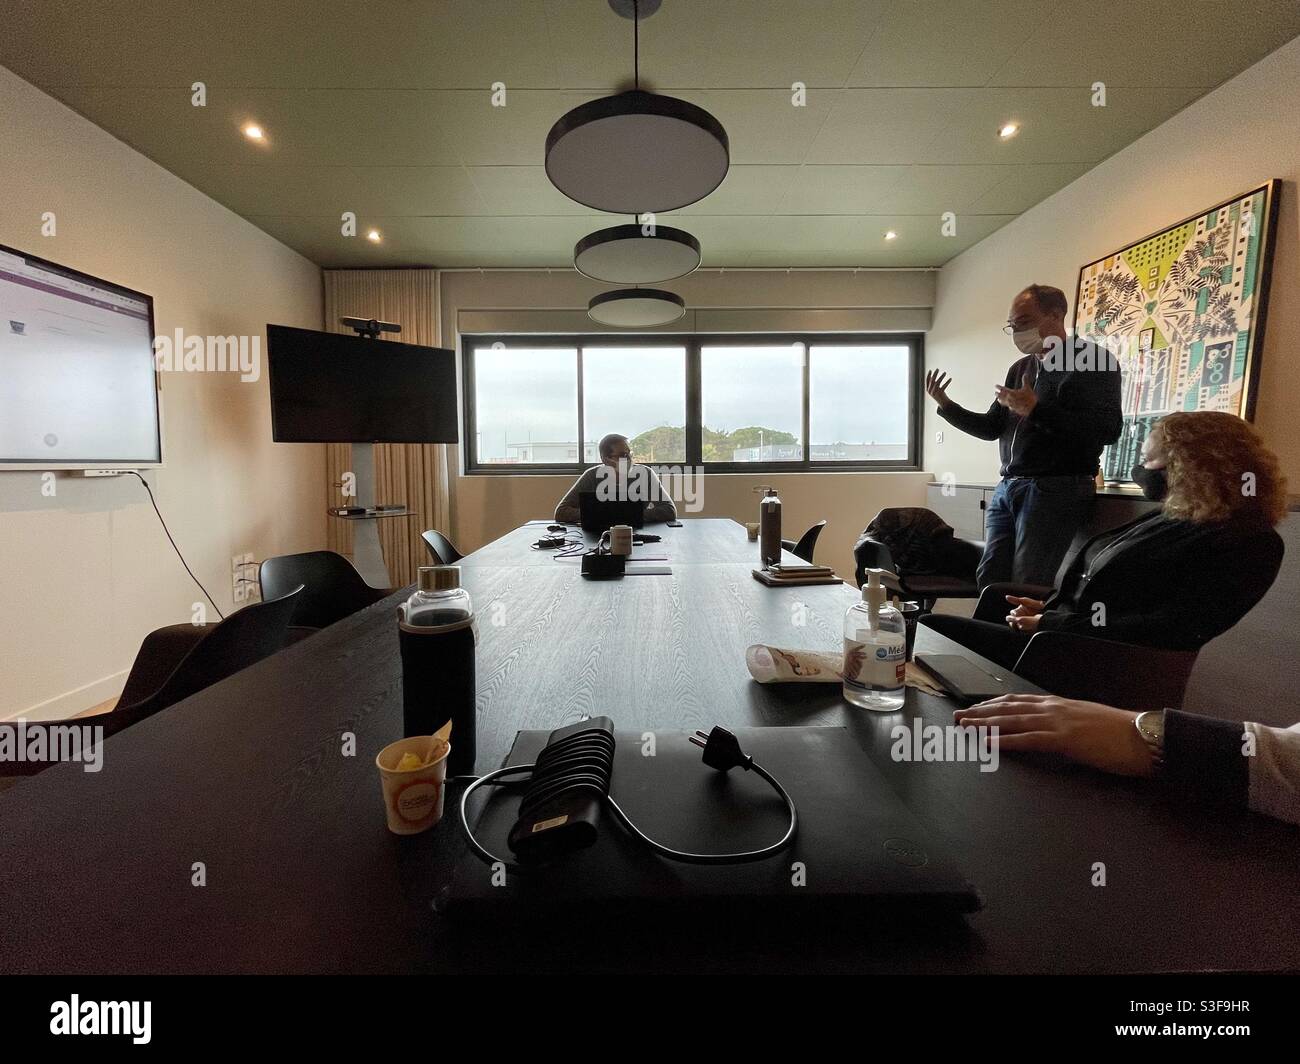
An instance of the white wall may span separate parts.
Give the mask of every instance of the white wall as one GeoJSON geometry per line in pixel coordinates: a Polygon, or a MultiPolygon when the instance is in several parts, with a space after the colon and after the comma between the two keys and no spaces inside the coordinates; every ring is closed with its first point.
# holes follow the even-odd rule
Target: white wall
{"type": "MultiPolygon", "coordinates": [[[[153,295],[157,334],[246,335],[262,337],[267,322],[320,328],[322,291],[317,267],[0,66],[0,242],[153,295]],[[55,212],[56,236],[41,236],[42,213],[55,212]]],[[[55,499],[42,497],[40,473],[0,472],[0,717],[59,718],[117,695],[142,637],[156,626],[189,621],[193,603],[202,599],[175,557],[136,478],[88,481],[59,475],[55,499]]],[[[248,551],[257,557],[324,546],[324,447],[271,444],[266,380],[242,384],[235,375],[170,373],[162,379],[166,465],[148,476],[171,530],[189,563],[224,611],[232,608],[231,554],[248,551]]]]}
{"type": "MultiPolygon", "coordinates": [[[[982,410],[992,400],[992,389],[1018,354],[1000,330],[1015,292],[1031,281],[1058,286],[1073,300],[1080,266],[1153,232],[1275,177],[1284,180],[1255,424],[1278,455],[1295,491],[1300,487],[1300,437],[1293,420],[1300,403],[1300,223],[1296,200],[1300,175],[1300,42],[1298,38],[1203,98],[949,263],[940,274],[933,329],[927,339],[927,366],[945,369],[955,377],[949,394],[964,405],[982,410]]],[[[974,440],[945,424],[927,402],[924,462],[938,474],[951,470],[959,480],[991,481],[997,476],[997,444],[974,440]],[[934,442],[941,429],[946,442],[934,442]]]]}
{"type": "MultiPolygon", "coordinates": [[[[773,271],[701,271],[672,284],[690,308],[687,318],[664,330],[685,332],[814,330],[921,331],[929,327],[935,275],[930,271],[793,272],[773,271]]],[[[701,516],[757,520],[758,497],[753,487],[773,483],[781,490],[785,537],[796,538],[817,520],[828,519],[817,549],[817,561],[834,565],[842,577],[853,578],[852,545],[871,517],[883,506],[924,505],[928,473],[739,474],[707,474],[703,479],[701,516]]],[[[457,348],[460,332],[590,332],[594,327],[585,314],[586,301],[602,287],[571,271],[539,272],[477,272],[442,272],[440,327],[443,345],[457,348]]],[[[571,483],[568,478],[543,476],[457,476],[452,483],[453,537],[461,551],[473,550],[527,520],[552,515],[557,501],[571,483]]]]}

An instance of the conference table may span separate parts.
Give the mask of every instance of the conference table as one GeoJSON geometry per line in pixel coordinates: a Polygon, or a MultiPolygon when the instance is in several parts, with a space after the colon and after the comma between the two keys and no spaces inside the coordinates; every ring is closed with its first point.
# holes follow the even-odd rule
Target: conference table
{"type": "MultiPolygon", "coordinates": [[[[672,573],[599,581],[582,579],[578,561],[531,548],[546,523],[528,523],[460,562],[477,614],[478,772],[500,765],[519,729],[549,730],[591,715],[609,715],[621,731],[832,725],[846,730],[916,818],[944,847],[984,898],[981,912],[917,923],[884,919],[864,906],[860,921],[825,935],[785,933],[780,921],[715,934],[688,921],[651,931],[629,910],[619,932],[587,925],[464,934],[435,904],[465,850],[452,809],[460,784],[449,785],[448,813],[432,831],[402,838],[387,831],[374,755],[401,734],[401,682],[394,609],[405,590],[106,740],[102,772],[61,763],[0,795],[0,971],[89,973],[629,971],[1122,972],[1300,968],[1300,830],[1261,817],[1210,815],[1176,800],[1156,781],[1115,778],[1045,755],[1004,755],[995,773],[970,762],[897,762],[889,732],[900,720],[949,724],[954,703],[909,687],[902,711],[882,715],[848,705],[836,684],[759,685],[749,677],[743,653],[749,643],[836,650],[844,612],[859,594],[851,585],[768,588],[752,578],[758,550],[735,521],[689,518],[640,553],[666,555],[672,573]]],[[[917,651],[967,653],[922,626],[917,651]]]]}

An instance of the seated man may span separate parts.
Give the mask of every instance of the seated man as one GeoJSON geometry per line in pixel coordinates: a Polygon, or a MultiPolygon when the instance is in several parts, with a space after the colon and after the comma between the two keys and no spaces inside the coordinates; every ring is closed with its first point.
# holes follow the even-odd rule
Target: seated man
{"type": "Polygon", "coordinates": [[[1268,591],[1280,569],[1284,545],[1274,527],[1286,513],[1285,483],[1275,457],[1248,423],[1224,412],[1178,412],[1161,419],[1144,442],[1141,462],[1131,474],[1149,499],[1162,501],[1163,508],[1090,539],[1067,565],[1054,594],[1044,600],[1019,594],[1005,595],[1012,608],[1002,623],[947,615],[926,615],[921,622],[1010,670],[1035,632],[1060,631],[1151,647],[1194,651],[1235,625],[1268,591]]]}
{"type": "Polygon", "coordinates": [[[562,524],[577,524],[580,519],[580,495],[585,492],[612,491],[611,498],[645,501],[645,522],[662,522],[676,520],[675,504],[664,490],[655,472],[649,467],[633,463],[629,440],[620,434],[608,434],[599,441],[598,450],[602,464],[586,469],[556,506],[555,521],[562,524]]]}

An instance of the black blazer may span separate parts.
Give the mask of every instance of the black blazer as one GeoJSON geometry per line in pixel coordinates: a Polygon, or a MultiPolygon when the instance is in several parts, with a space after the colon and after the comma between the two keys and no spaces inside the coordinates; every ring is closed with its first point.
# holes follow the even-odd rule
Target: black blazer
{"type": "Polygon", "coordinates": [[[1278,574],[1285,547],[1281,536],[1263,520],[1246,518],[1204,523],[1170,518],[1157,510],[1091,539],[1070,558],[1056,593],[1045,604],[1038,631],[1068,631],[1099,638],[1169,649],[1195,650],[1233,626],[1264,596],[1278,574]],[[1093,560],[1090,574],[1084,560],[1102,540],[1116,545],[1093,560]],[[1104,606],[1104,625],[1093,621],[1104,606]]]}

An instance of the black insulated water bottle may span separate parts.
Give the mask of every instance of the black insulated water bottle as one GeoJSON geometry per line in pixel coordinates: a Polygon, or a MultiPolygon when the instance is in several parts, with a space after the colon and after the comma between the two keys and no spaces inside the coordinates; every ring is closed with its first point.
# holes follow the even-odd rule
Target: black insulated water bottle
{"type": "Polygon", "coordinates": [[[460,585],[460,568],[456,566],[420,567],[417,591],[399,607],[399,637],[403,676],[403,735],[431,735],[450,719],[452,724],[447,776],[473,773],[476,749],[476,700],[475,639],[471,598],[460,585]]]}

